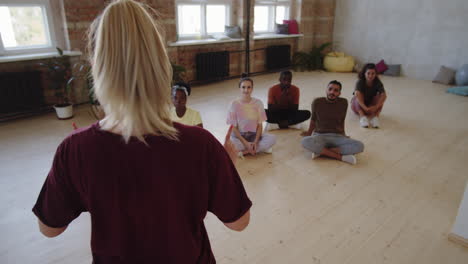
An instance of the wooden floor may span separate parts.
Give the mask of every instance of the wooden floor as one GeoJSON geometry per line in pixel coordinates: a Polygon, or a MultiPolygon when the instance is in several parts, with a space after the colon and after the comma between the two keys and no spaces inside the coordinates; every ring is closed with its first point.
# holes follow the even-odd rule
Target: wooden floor
{"type": "MultiPolygon", "coordinates": [[[[468,249],[448,241],[447,236],[454,222],[468,176],[468,98],[445,93],[446,86],[433,84],[428,81],[413,80],[402,78],[382,77],[388,96],[381,119],[381,129],[364,129],[359,127],[357,118],[349,110],[345,128],[349,135],[364,142],[366,151],[358,156],[358,164],[354,166],[328,159],[310,160],[310,155],[301,148],[299,130],[274,131],[277,141],[273,154],[262,154],[238,162],[238,169],[253,203],[251,224],[245,232],[239,233],[228,230],[211,214],[205,220],[218,263],[336,263],[344,264],[383,263],[468,263],[468,249]]],[[[40,235],[31,209],[51,164],[53,154],[58,144],[70,131],[72,121],[82,127],[94,121],[86,107],[81,107],[73,120],[59,121],[52,114],[0,124],[0,263],[90,263],[90,226],[88,214],[83,214],[58,238],[48,239],[40,235]]],[[[188,104],[201,112],[205,127],[221,140],[226,131],[225,118],[229,102],[238,96],[237,81],[233,80],[194,88],[188,104]]],[[[336,78],[344,84],[342,97],[350,99],[356,78],[355,74],[312,73],[295,73],[293,82],[301,88],[301,108],[309,109],[312,98],[324,95],[326,84],[336,78]]],[[[266,102],[267,88],[277,82],[278,74],[255,76],[254,95],[266,102]]]]}

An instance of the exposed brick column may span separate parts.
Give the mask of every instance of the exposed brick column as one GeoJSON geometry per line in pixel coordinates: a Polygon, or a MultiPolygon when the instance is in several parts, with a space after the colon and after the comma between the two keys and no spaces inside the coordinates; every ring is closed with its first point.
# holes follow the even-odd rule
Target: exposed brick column
{"type": "Polygon", "coordinates": [[[63,0],[64,4],[66,23],[69,37],[70,45],[71,50],[78,50],[84,52],[86,45],[86,34],[89,27],[92,22],[103,9],[106,1],[102,0],[63,0]]]}
{"type": "Polygon", "coordinates": [[[299,28],[304,37],[299,45],[299,49],[306,51],[310,50],[313,46],[317,46],[327,42],[333,42],[333,31],[335,11],[336,4],[336,0],[297,0],[296,5],[296,10],[299,24],[299,28]]]}
{"type": "MultiPolygon", "coordinates": [[[[63,0],[65,12],[67,28],[68,30],[71,49],[76,50],[85,51],[86,43],[86,34],[89,27],[92,22],[102,11],[109,2],[110,1],[98,0],[63,0]]],[[[146,3],[150,6],[155,9],[159,16],[158,20],[162,26],[164,35],[166,40],[171,42],[176,41],[175,8],[174,1],[160,0],[147,0],[145,1],[141,1],[146,3]]]]}

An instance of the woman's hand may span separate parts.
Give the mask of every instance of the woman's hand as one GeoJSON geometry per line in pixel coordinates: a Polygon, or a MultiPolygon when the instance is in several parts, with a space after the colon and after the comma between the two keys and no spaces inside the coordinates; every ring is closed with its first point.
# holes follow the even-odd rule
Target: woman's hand
{"type": "Polygon", "coordinates": [[[371,106],[367,108],[369,110],[367,112],[370,114],[374,114],[377,110],[377,106],[371,106]]]}
{"type": "Polygon", "coordinates": [[[253,143],[252,141],[252,153],[250,154],[255,155],[257,153],[258,147],[258,141],[254,141],[253,143]]]}
{"type": "Polygon", "coordinates": [[[234,127],[230,126],[226,135],[225,140],[224,147],[226,151],[229,155],[231,159],[234,164],[237,162],[238,155],[238,151],[230,139],[231,138],[232,128],[234,127]]]}
{"type": "Polygon", "coordinates": [[[245,149],[244,151],[251,152],[251,143],[247,141],[244,139],[241,140],[241,141],[244,146],[244,150],[245,149]]]}
{"type": "Polygon", "coordinates": [[[254,147],[254,143],[252,142],[247,142],[245,146],[246,150],[249,154],[253,155],[255,154],[254,147]]]}

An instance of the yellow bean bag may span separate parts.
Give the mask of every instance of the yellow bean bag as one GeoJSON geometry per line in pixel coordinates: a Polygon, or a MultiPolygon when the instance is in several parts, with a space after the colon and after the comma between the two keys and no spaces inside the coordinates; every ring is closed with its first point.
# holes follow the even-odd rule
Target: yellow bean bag
{"type": "Polygon", "coordinates": [[[351,56],[346,55],[342,52],[330,52],[325,56],[324,61],[324,67],[327,71],[334,72],[352,72],[355,65],[355,61],[353,57],[351,56]]]}

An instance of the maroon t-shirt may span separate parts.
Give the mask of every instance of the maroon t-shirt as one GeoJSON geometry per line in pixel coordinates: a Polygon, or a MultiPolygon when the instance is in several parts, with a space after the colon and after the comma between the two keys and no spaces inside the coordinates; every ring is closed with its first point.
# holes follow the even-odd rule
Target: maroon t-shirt
{"type": "Polygon", "coordinates": [[[239,175],[223,146],[206,130],[174,123],[179,133],[179,142],[159,136],[145,136],[148,146],[133,137],[127,145],[120,135],[101,130],[98,123],[89,127],[77,130],[65,139],[59,146],[55,155],[52,167],[43,186],[33,210],[42,222],[51,227],[65,227],[83,212],[90,212],[92,225],[91,247],[95,263],[215,263],[203,220],[209,210],[223,222],[232,222],[237,220],[248,211],[252,204],[245,191],[239,175]]]}

